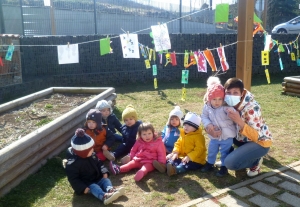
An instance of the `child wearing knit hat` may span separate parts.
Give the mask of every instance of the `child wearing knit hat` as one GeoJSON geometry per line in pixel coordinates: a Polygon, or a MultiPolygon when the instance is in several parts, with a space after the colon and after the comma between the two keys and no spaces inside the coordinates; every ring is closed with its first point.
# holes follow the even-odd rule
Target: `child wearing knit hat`
{"type": "Polygon", "coordinates": [[[100,111],[96,109],[92,109],[87,113],[86,117],[85,128],[86,135],[87,134],[95,141],[94,150],[97,156],[101,161],[105,161],[107,159],[111,160],[115,160],[115,159],[114,155],[108,150],[113,146],[115,138],[113,134],[110,130],[106,125],[102,125],[102,116],[100,111]]]}
{"type": "Polygon", "coordinates": [[[236,127],[234,123],[227,115],[227,110],[234,110],[233,107],[224,106],[224,101],[225,91],[223,86],[222,86],[218,77],[209,77],[207,81],[207,92],[205,96],[205,104],[201,116],[203,124],[207,132],[213,131],[214,130],[219,131],[219,136],[215,137],[208,135],[210,139],[208,150],[207,162],[201,170],[202,172],[206,172],[214,170],[214,164],[216,160],[216,157],[219,151],[221,155],[221,167],[215,176],[221,177],[228,174],[228,170],[224,165],[224,161],[226,157],[232,149],[233,139],[237,133],[236,127]]]}
{"type": "Polygon", "coordinates": [[[206,150],[205,139],[202,133],[202,129],[200,127],[201,119],[196,113],[188,112],[185,117],[183,124],[183,129],[180,129],[180,135],[179,139],[175,142],[173,150],[167,157],[167,173],[170,177],[175,174],[184,173],[190,170],[196,170],[201,168],[205,163],[206,150]]]}
{"type": "Polygon", "coordinates": [[[97,109],[101,112],[102,116],[102,122],[107,125],[110,130],[114,133],[115,141],[117,141],[121,142],[122,140],[122,135],[116,133],[116,130],[121,133],[121,127],[122,125],[119,120],[113,112],[112,106],[111,108],[112,103],[111,101],[101,100],[97,102],[96,109],[97,109]]]}
{"type": "MultiPolygon", "coordinates": [[[[134,144],[135,145],[138,128],[142,122],[138,119],[137,113],[133,106],[132,105],[128,105],[122,113],[122,119],[124,123],[121,128],[122,138],[122,142],[113,153],[115,158],[119,158],[125,156],[127,157],[124,158],[130,158],[127,156],[134,144]]],[[[124,163],[128,162],[130,160],[124,161],[120,160],[124,163]]]]}
{"type": "Polygon", "coordinates": [[[67,154],[66,173],[70,184],[76,194],[86,194],[91,193],[100,200],[106,205],[112,202],[117,199],[124,194],[125,190],[123,187],[117,189],[113,187],[111,182],[109,178],[109,172],[103,164],[101,160],[99,160],[94,152],[93,145],[94,147],[94,141],[89,135],[85,134],[85,130],[78,128],[75,133],[71,140],[71,147],[67,150],[67,154]]]}

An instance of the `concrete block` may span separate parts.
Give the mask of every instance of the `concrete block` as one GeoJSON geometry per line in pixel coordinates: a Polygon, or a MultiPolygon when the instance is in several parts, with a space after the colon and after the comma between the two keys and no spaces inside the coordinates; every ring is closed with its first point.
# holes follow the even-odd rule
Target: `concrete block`
{"type": "Polygon", "coordinates": [[[299,207],[300,203],[300,198],[290,194],[286,192],[277,197],[280,200],[290,205],[295,207],[299,207]]]}
{"type": "Polygon", "coordinates": [[[230,195],[227,195],[227,196],[220,199],[219,198],[219,202],[222,202],[220,203],[227,205],[225,206],[236,207],[248,207],[249,205],[245,203],[230,195]]]}
{"type": "Polygon", "coordinates": [[[246,187],[244,187],[234,190],[233,191],[233,192],[242,197],[244,197],[250,195],[254,193],[253,191],[246,187]]]}
{"type": "Polygon", "coordinates": [[[271,195],[279,191],[279,189],[273,187],[262,182],[258,182],[250,186],[253,188],[268,195],[271,195]]]}
{"type": "Polygon", "coordinates": [[[282,176],[288,179],[296,181],[296,182],[300,182],[300,174],[296,172],[292,171],[287,171],[287,172],[280,174],[282,176]]]}
{"type": "Polygon", "coordinates": [[[300,194],[300,186],[299,184],[295,184],[287,181],[284,182],[278,185],[280,187],[293,192],[299,194],[300,194]]]}
{"type": "Polygon", "coordinates": [[[257,195],[249,199],[249,201],[259,206],[260,207],[275,207],[279,206],[279,203],[275,201],[269,199],[265,197],[260,195],[257,195]]]}
{"type": "Polygon", "coordinates": [[[265,179],[266,180],[272,183],[277,183],[277,182],[282,180],[282,179],[276,176],[272,176],[265,179]]]}
{"type": "Polygon", "coordinates": [[[220,207],[219,204],[217,204],[211,200],[208,200],[206,201],[196,205],[196,207],[220,207]]]}

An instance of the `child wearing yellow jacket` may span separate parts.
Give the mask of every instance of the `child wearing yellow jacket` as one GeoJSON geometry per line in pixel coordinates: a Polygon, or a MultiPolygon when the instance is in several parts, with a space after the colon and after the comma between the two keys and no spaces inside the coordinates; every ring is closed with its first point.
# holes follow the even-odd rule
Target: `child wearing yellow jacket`
{"type": "Polygon", "coordinates": [[[167,155],[167,174],[170,176],[177,174],[186,172],[190,170],[194,170],[199,169],[206,163],[206,155],[207,151],[205,143],[205,139],[202,133],[202,129],[200,127],[201,119],[198,115],[194,113],[188,112],[185,117],[183,125],[183,129],[180,129],[180,135],[179,139],[175,142],[173,150],[171,154],[167,155]]]}

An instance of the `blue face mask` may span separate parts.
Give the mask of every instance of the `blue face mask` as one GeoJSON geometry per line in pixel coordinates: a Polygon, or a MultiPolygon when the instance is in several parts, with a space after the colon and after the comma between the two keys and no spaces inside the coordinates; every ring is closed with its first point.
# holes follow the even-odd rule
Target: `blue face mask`
{"type": "Polygon", "coordinates": [[[239,96],[229,95],[225,95],[224,101],[230,106],[236,106],[240,101],[241,97],[239,96]]]}

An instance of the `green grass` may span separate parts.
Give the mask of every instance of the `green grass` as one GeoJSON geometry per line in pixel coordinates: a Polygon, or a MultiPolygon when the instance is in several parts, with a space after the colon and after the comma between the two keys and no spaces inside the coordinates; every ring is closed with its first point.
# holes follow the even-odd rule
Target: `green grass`
{"type": "Polygon", "coordinates": [[[51,104],[45,104],[45,109],[53,109],[53,105],[51,104]]]}
{"type": "Polygon", "coordinates": [[[48,118],[44,118],[46,119],[43,119],[39,121],[34,125],[38,126],[42,126],[52,121],[54,119],[48,118]]]}
{"type": "MultiPolygon", "coordinates": [[[[126,196],[120,197],[113,206],[174,206],[179,205],[237,183],[249,179],[244,172],[235,173],[234,171],[230,171],[230,175],[224,178],[218,178],[212,173],[201,173],[199,170],[180,175],[176,175],[172,177],[156,172],[151,172],[141,181],[136,183],[133,178],[136,171],[133,170],[128,173],[110,177],[114,186],[124,186],[126,189],[126,196]]],[[[264,76],[258,76],[253,78],[251,91],[255,96],[257,101],[262,105],[263,115],[274,137],[274,143],[263,164],[263,171],[267,172],[298,160],[300,156],[300,140],[298,135],[300,128],[299,116],[300,114],[300,99],[296,97],[281,95],[281,83],[284,77],[271,77],[272,84],[268,85],[264,76]]],[[[117,103],[114,113],[120,118],[122,112],[128,104],[132,104],[138,112],[138,118],[144,122],[148,121],[152,123],[157,131],[161,131],[167,120],[169,112],[173,109],[174,104],[178,104],[184,112],[191,111],[201,114],[203,104],[202,100],[206,90],[205,85],[205,81],[192,81],[186,86],[187,90],[187,94],[186,101],[181,101],[181,90],[182,86],[179,81],[174,83],[159,81],[159,90],[154,90],[152,83],[130,85],[116,88],[117,98],[117,103]]],[[[16,207],[49,206],[102,206],[103,204],[91,195],[79,196],[75,195],[67,180],[64,170],[61,165],[61,161],[65,156],[64,152],[52,159],[36,173],[28,178],[15,188],[8,194],[0,199],[0,207],[12,206],[16,207]]]]}

